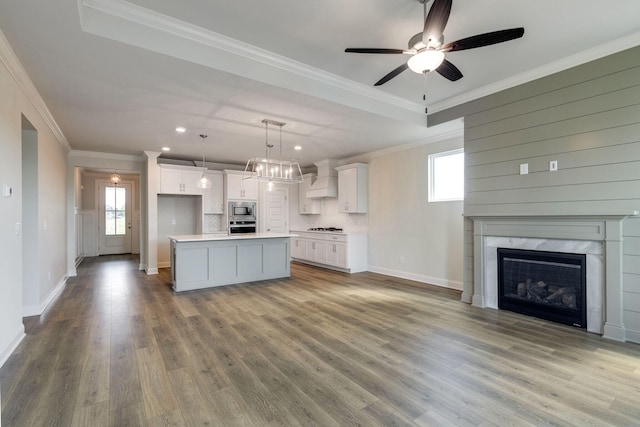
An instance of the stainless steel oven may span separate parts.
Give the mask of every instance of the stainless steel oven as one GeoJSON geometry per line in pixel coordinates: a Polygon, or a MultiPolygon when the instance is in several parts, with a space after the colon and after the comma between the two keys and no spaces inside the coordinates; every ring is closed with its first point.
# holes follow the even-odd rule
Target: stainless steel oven
{"type": "Polygon", "coordinates": [[[228,224],[229,234],[250,233],[256,233],[256,202],[246,202],[230,201],[228,204],[228,224]]]}

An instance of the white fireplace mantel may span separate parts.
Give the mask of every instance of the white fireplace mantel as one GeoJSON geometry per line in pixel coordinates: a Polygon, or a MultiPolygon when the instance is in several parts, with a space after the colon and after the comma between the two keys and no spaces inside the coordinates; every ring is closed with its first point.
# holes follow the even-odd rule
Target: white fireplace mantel
{"type": "Polygon", "coordinates": [[[490,272],[496,269],[495,245],[500,242],[511,248],[525,248],[533,246],[543,250],[568,251],[562,248],[570,247],[569,252],[582,253],[588,256],[587,271],[588,301],[590,292],[592,299],[591,307],[587,302],[588,314],[588,331],[602,333],[603,337],[619,341],[625,341],[625,330],[623,322],[622,287],[622,255],[623,251],[622,222],[626,216],[567,216],[503,217],[493,216],[491,217],[470,217],[473,221],[473,283],[468,284],[463,293],[475,306],[495,308],[492,297],[497,291],[497,275],[490,272]],[[588,258],[592,260],[590,268],[588,258]]]}

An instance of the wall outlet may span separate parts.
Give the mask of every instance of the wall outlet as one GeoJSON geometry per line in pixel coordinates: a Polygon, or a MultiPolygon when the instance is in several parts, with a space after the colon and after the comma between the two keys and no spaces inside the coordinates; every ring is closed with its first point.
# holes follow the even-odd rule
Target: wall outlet
{"type": "Polygon", "coordinates": [[[48,224],[47,220],[44,220],[43,223],[43,229],[45,232],[48,228],[48,224]]]}
{"type": "Polygon", "coordinates": [[[524,163],[526,164],[520,164],[520,175],[524,175],[528,174],[528,163],[524,163]]]}
{"type": "Polygon", "coordinates": [[[177,223],[176,219],[172,219],[171,221],[171,225],[176,225],[177,223]]]}
{"type": "Polygon", "coordinates": [[[404,256],[400,256],[399,258],[399,262],[400,264],[404,264],[405,260],[404,256]]]}
{"type": "Polygon", "coordinates": [[[557,171],[558,169],[558,164],[557,160],[553,160],[549,162],[549,171],[557,171]]]}

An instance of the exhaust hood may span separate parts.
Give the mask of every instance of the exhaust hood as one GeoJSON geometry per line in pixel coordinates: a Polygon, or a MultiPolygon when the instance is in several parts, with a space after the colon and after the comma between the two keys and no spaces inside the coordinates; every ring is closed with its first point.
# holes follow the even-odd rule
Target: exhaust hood
{"type": "Polygon", "coordinates": [[[306,194],[306,198],[337,198],[338,186],[337,172],[335,168],[337,165],[337,161],[328,159],[313,163],[317,168],[317,176],[316,180],[309,189],[306,194]]]}

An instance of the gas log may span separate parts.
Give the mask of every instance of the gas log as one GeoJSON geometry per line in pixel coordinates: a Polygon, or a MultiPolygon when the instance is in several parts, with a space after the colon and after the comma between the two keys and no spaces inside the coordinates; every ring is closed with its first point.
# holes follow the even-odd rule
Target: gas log
{"type": "Polygon", "coordinates": [[[507,296],[511,298],[523,299],[541,304],[546,304],[573,309],[577,309],[576,300],[576,289],[571,286],[548,285],[543,281],[538,281],[534,282],[531,278],[525,281],[517,284],[517,294],[508,294],[507,296]]]}

